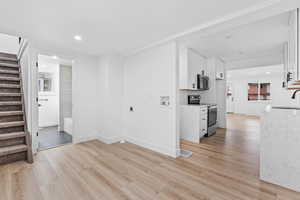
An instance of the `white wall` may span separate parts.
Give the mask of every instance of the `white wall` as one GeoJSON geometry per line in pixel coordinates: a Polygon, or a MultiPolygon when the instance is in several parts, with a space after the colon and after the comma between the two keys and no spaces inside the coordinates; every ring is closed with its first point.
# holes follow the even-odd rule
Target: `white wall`
{"type": "Polygon", "coordinates": [[[0,52],[13,54],[17,54],[19,49],[19,41],[18,37],[8,35],[4,34],[0,34],[0,52]]]}
{"type": "MultiPolygon", "coordinates": [[[[226,78],[224,79],[222,80],[214,80],[216,81],[215,85],[216,97],[216,101],[218,108],[218,114],[217,119],[218,127],[222,128],[226,128],[226,87],[226,82],[227,82],[226,78]]],[[[216,72],[222,72],[226,73],[225,70],[225,63],[219,59],[215,59],[215,62],[216,72]]],[[[216,77],[213,78],[216,79],[216,77]]],[[[226,77],[226,74],[225,76],[226,77]]]]}
{"type": "Polygon", "coordinates": [[[270,104],[274,106],[299,106],[299,99],[293,100],[291,99],[292,91],[289,91],[282,87],[282,83],[283,65],[276,65],[274,66],[262,67],[256,68],[237,70],[228,71],[228,85],[230,82],[233,87],[234,107],[234,113],[237,113],[251,115],[261,115],[266,105],[270,104]],[[248,87],[248,83],[257,83],[255,82],[267,83],[271,83],[271,101],[257,101],[259,102],[248,101],[248,95],[247,97],[248,87]],[[267,70],[271,74],[266,74],[267,70]]]}
{"type": "MultiPolygon", "coordinates": [[[[64,118],[72,118],[72,66],[64,65],[59,65],[59,98],[59,130],[62,131],[64,130],[64,118]]],[[[71,134],[70,131],[69,134],[71,134]]]]}
{"type": "Polygon", "coordinates": [[[116,142],[123,139],[122,130],[122,118],[121,114],[122,112],[123,92],[123,78],[124,72],[123,68],[124,62],[122,57],[116,55],[114,56],[105,56],[100,58],[98,62],[97,82],[98,104],[98,115],[97,119],[98,133],[98,138],[103,141],[107,143],[111,143],[116,142]]]}
{"type": "Polygon", "coordinates": [[[97,57],[85,56],[75,58],[73,63],[72,80],[72,92],[73,108],[72,112],[73,118],[73,140],[75,143],[92,139],[96,139],[98,135],[98,129],[97,125],[99,122],[98,110],[97,109],[99,102],[100,104],[97,94],[97,86],[98,72],[97,65],[98,61],[97,57]]]}
{"type": "Polygon", "coordinates": [[[177,146],[177,123],[176,125],[177,88],[176,83],[177,79],[176,69],[177,71],[177,48],[175,43],[171,43],[146,50],[126,59],[124,73],[124,101],[123,112],[124,128],[123,132],[125,137],[128,141],[174,157],[176,156],[177,146]],[[170,96],[170,106],[164,106],[160,105],[160,96],[170,96]],[[128,111],[130,107],[133,107],[133,112],[128,111]]]}
{"type": "Polygon", "coordinates": [[[53,91],[49,92],[39,92],[39,104],[41,105],[39,108],[39,127],[43,127],[56,126],[59,124],[59,64],[58,64],[54,62],[44,62],[44,60],[39,60],[39,72],[50,73],[52,76],[52,83],[53,91]]]}
{"type": "Polygon", "coordinates": [[[73,138],[75,143],[95,139],[99,139],[104,142],[109,143],[116,142],[123,139],[141,146],[175,157],[177,154],[178,132],[177,113],[177,91],[178,87],[177,58],[177,48],[176,43],[169,43],[169,44],[147,50],[124,59],[118,56],[106,56],[99,59],[98,57],[84,56],[75,58],[72,67],[72,93],[73,107],[72,111],[73,119],[73,138]],[[170,96],[170,106],[164,106],[160,105],[160,96],[170,96]],[[129,106],[133,106],[135,112],[129,112],[129,106]]]}

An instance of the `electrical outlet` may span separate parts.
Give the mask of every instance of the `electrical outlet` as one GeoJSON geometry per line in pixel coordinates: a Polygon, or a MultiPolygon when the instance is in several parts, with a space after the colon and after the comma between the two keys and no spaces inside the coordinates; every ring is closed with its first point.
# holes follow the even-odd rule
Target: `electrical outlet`
{"type": "Polygon", "coordinates": [[[171,105],[170,104],[170,97],[168,96],[161,96],[160,99],[160,105],[167,106],[171,105]]]}

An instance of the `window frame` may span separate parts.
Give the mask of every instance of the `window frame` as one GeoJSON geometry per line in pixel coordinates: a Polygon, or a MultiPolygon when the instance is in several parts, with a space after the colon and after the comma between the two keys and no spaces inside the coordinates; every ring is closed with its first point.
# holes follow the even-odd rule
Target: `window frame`
{"type": "Polygon", "coordinates": [[[247,101],[250,102],[268,102],[272,100],[272,98],[271,91],[270,91],[268,97],[270,98],[268,99],[261,99],[261,85],[266,84],[270,85],[269,86],[269,90],[272,90],[271,89],[271,82],[269,81],[265,81],[263,82],[248,82],[247,85],[247,101]],[[255,100],[249,100],[249,84],[257,84],[257,99],[255,100]]]}

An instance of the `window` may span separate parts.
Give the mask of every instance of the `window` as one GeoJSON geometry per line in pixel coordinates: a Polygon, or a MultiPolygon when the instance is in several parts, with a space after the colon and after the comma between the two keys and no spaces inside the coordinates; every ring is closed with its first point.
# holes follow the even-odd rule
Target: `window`
{"type": "Polygon", "coordinates": [[[261,83],[260,86],[259,100],[271,100],[270,95],[270,83],[261,83]]]}
{"type": "Polygon", "coordinates": [[[258,93],[259,95],[258,90],[258,84],[256,83],[248,83],[248,101],[257,101],[258,99],[258,93]]]}
{"type": "Polygon", "coordinates": [[[39,87],[39,92],[52,92],[53,90],[52,83],[53,77],[51,73],[46,73],[40,72],[39,75],[38,85],[39,87]]]}
{"type": "Polygon", "coordinates": [[[261,100],[262,101],[267,100],[271,100],[270,91],[270,83],[248,83],[248,101],[257,101],[261,100]]]}

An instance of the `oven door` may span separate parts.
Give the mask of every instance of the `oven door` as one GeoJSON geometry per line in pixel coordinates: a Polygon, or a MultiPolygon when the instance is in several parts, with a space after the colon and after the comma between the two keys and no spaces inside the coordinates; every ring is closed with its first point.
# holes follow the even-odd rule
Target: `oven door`
{"type": "Polygon", "coordinates": [[[215,106],[211,107],[209,107],[208,112],[208,127],[214,126],[217,122],[217,107],[215,106]]]}

